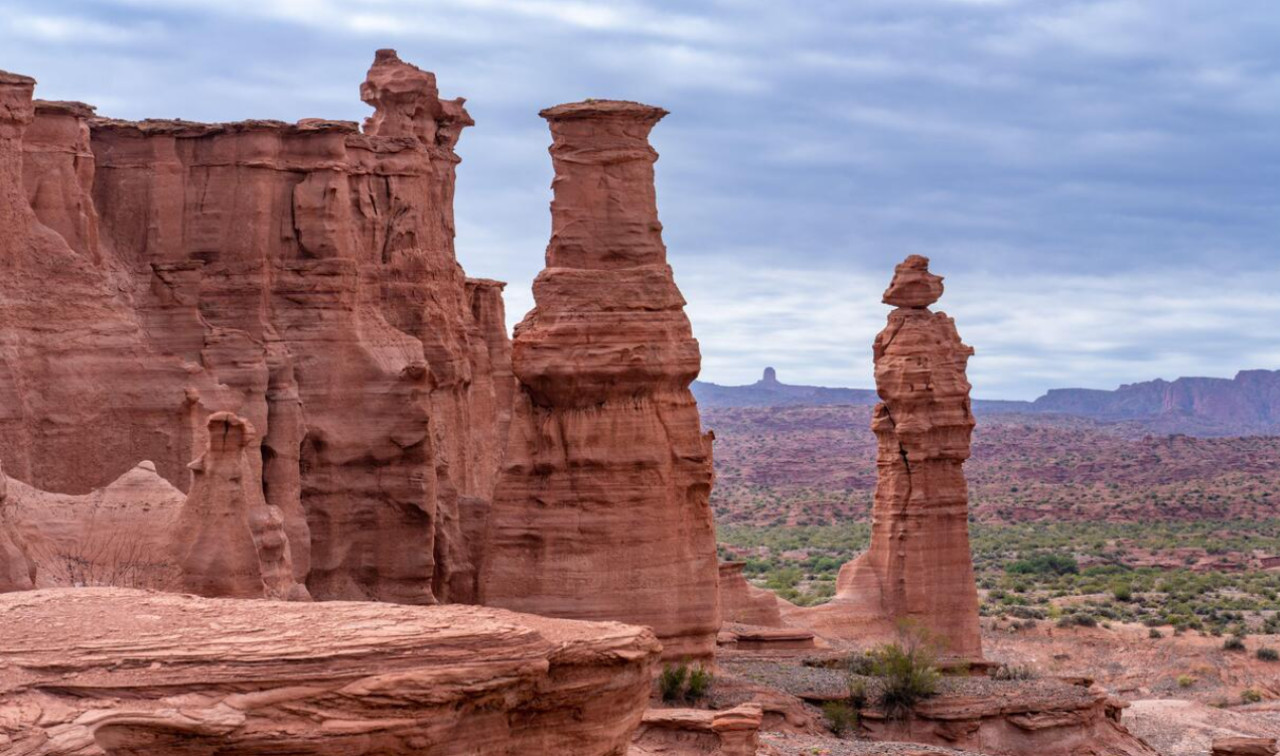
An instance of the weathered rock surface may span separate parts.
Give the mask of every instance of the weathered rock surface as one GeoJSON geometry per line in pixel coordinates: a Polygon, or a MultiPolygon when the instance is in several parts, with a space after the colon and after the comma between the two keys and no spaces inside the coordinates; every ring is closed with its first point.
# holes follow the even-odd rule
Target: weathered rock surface
{"type": "Polygon", "coordinates": [[[310,598],[304,586],[294,581],[291,551],[281,510],[267,503],[246,451],[257,438],[253,425],[229,412],[211,414],[208,423],[209,446],[202,456],[190,464],[195,478],[172,535],[175,561],[180,568],[182,589],[189,593],[213,597],[294,599],[303,600],[310,598]]]}
{"type": "Polygon", "coordinates": [[[649,630],[612,623],[582,623],[546,619],[475,607],[400,607],[374,603],[291,603],[208,599],[116,589],[38,590],[0,596],[0,750],[10,756],[141,756],[145,754],[378,754],[622,756],[644,712],[659,647],[649,630]]]}
{"type": "Polygon", "coordinates": [[[27,555],[34,574],[30,587],[109,586],[163,590],[181,590],[180,572],[173,547],[179,516],[187,496],[157,474],[154,463],[143,461],[106,486],[83,495],[48,493],[0,475],[0,485],[8,485],[7,506],[12,534],[27,555]]]}
{"type": "Polygon", "coordinates": [[[434,77],[379,50],[360,95],[376,109],[362,133],[355,123],[311,119],[292,124],[264,120],[221,124],[101,119],[85,104],[32,102],[33,80],[8,74],[0,76],[0,255],[7,284],[0,291],[0,452],[10,475],[42,490],[79,495],[107,485],[142,459],[152,459],[160,475],[184,492],[193,484],[187,465],[207,445],[207,420],[214,412],[231,411],[260,431],[245,450],[250,478],[281,518],[291,549],[291,572],[319,598],[359,598],[411,603],[475,600],[478,576],[476,548],[464,534],[481,532],[502,457],[513,385],[498,282],[467,281],[454,255],[452,208],[458,134],[471,122],[461,100],[440,100],[434,77]]]}
{"type": "Polygon", "coordinates": [[[1211,747],[1211,756],[1277,756],[1277,742],[1275,738],[1231,737],[1214,738],[1211,747]]]}
{"type": "Polygon", "coordinates": [[[905,621],[928,633],[946,657],[973,660],[982,658],[977,594],[967,530],[968,500],[962,465],[970,454],[970,440],[974,424],[965,369],[973,350],[962,343],[951,318],[927,309],[942,293],[942,279],[928,272],[928,259],[914,255],[898,266],[883,301],[896,306],[874,346],[876,384],[882,401],[874,410],[871,427],[877,438],[877,477],[870,548],[840,570],[835,598],[828,604],[795,613],[797,622],[834,637],[874,643],[892,639],[905,621]]]}
{"type": "Polygon", "coordinates": [[[700,354],[669,266],[657,216],[649,131],[666,111],[632,102],[589,101],[543,110],[552,130],[555,173],[551,239],[545,268],[533,284],[536,306],[516,329],[511,363],[519,382],[505,467],[494,497],[482,591],[484,603],[538,614],[581,619],[614,619],[654,627],[668,657],[709,657],[719,623],[715,542],[709,494],[712,481],[711,440],[702,434],[697,408],[688,387],[700,369],[700,354]]]}
{"type": "Polygon", "coordinates": [[[736,623],[766,627],[783,627],[783,622],[780,614],[777,596],[770,591],[752,586],[743,575],[744,562],[720,562],[719,567],[719,594],[721,606],[721,615],[723,623],[736,623]]]}
{"type": "Polygon", "coordinates": [[[1280,736],[1280,718],[1275,711],[1251,711],[1247,709],[1225,709],[1190,700],[1149,699],[1136,701],[1124,711],[1123,721],[1127,728],[1146,740],[1164,756],[1203,756],[1212,752],[1220,741],[1225,745],[1233,740],[1273,742],[1280,736]]]}
{"type": "Polygon", "coordinates": [[[977,751],[998,756],[1157,756],[1157,752],[1121,724],[1123,704],[1112,699],[1103,691],[1062,685],[1067,689],[1076,689],[1072,694],[1047,693],[1014,686],[999,694],[943,696],[917,704],[907,718],[887,717],[875,710],[863,710],[860,722],[865,733],[879,741],[909,741],[977,751]]]}
{"type": "Polygon", "coordinates": [[[0,467],[0,593],[19,590],[27,590],[33,587],[36,577],[35,567],[16,532],[10,512],[13,508],[13,500],[9,495],[8,480],[0,467]]]}
{"type": "Polygon", "coordinates": [[[763,711],[759,704],[748,703],[723,711],[688,709],[651,709],[645,712],[627,756],[756,756],[763,711]]]}

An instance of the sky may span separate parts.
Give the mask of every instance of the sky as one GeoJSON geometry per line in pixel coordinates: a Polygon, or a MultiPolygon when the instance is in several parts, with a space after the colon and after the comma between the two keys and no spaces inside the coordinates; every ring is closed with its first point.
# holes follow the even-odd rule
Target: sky
{"type": "Polygon", "coordinates": [[[377,48],[395,47],[403,58],[437,74],[442,97],[464,96],[477,125],[462,135],[456,206],[458,256],[469,275],[507,280],[508,317],[514,324],[532,305],[530,283],[541,267],[549,230],[550,139],[538,109],[588,97],[639,100],[672,111],[653,131],[660,213],[669,254],[703,353],[703,379],[724,384],[750,383],[770,364],[785,383],[870,387],[872,342],[889,309],[878,301],[896,263],[909,254],[926,254],[948,287],[940,304],[976,351],[969,372],[979,398],[1032,398],[1052,387],[1113,388],[1121,383],[1186,375],[1231,376],[1241,368],[1280,368],[1280,50],[1280,5],[1270,0],[706,0],[0,0],[0,69],[33,75],[39,98],[90,101],[103,115],[221,121],[251,118],[365,118],[357,90],[377,48]]]}

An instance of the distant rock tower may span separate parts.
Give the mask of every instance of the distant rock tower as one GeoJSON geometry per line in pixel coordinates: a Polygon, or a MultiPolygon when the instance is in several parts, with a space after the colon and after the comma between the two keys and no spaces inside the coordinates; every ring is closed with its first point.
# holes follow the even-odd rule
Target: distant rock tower
{"type": "Polygon", "coordinates": [[[771,367],[765,367],[761,381],[762,384],[771,385],[776,385],[778,382],[775,368],[771,367]]]}
{"type": "Polygon", "coordinates": [[[505,466],[495,494],[482,585],[482,603],[529,613],[583,620],[616,620],[653,627],[668,658],[711,656],[719,623],[715,536],[709,497],[713,477],[710,436],[702,433],[697,406],[688,387],[700,370],[700,353],[669,265],[657,215],[653,165],[657,157],[647,135],[667,111],[638,103],[590,100],[543,110],[553,135],[552,237],[546,253],[546,266],[533,284],[536,306],[515,329],[512,366],[519,381],[505,466]]]}
{"type": "Polygon", "coordinates": [[[927,309],[943,294],[942,278],[929,272],[928,259],[914,254],[899,265],[882,301],[895,307],[874,344],[876,385],[881,401],[875,408],[871,424],[878,441],[877,472],[870,550],[844,565],[839,575],[836,598],[826,605],[797,612],[793,620],[826,635],[872,643],[892,640],[904,620],[926,631],[949,659],[974,661],[982,659],[977,594],[967,528],[968,500],[962,464],[969,456],[973,421],[965,366],[974,349],[962,343],[951,318],[927,309]]]}

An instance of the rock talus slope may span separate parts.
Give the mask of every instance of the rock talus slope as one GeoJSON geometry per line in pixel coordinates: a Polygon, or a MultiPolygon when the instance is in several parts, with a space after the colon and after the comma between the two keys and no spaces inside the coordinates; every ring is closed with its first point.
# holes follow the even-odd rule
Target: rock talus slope
{"type": "Polygon", "coordinates": [[[962,465],[969,456],[973,422],[965,367],[974,350],[962,343],[951,318],[927,308],[942,295],[942,278],[928,272],[928,259],[914,255],[898,266],[883,301],[895,307],[874,346],[876,384],[882,401],[873,412],[872,429],[877,439],[877,477],[870,548],[839,571],[836,596],[829,604],[793,613],[792,621],[831,636],[875,643],[892,639],[906,621],[928,634],[946,657],[976,661],[982,657],[977,594],[967,529],[968,499],[962,465]]]}
{"type": "Polygon", "coordinates": [[[658,156],[648,142],[649,132],[666,111],[629,102],[587,101],[543,110],[554,137],[551,152],[555,169],[552,232],[544,269],[533,283],[536,306],[516,328],[511,362],[518,382],[505,468],[494,495],[482,589],[483,603],[527,612],[578,619],[614,619],[653,627],[670,657],[710,657],[719,621],[714,527],[708,501],[712,481],[711,438],[702,433],[697,408],[688,387],[700,369],[700,354],[667,260],[656,209],[653,164],[658,156]]]}
{"type": "Polygon", "coordinates": [[[659,645],[647,629],[611,623],[583,623],[532,617],[477,607],[407,607],[373,603],[308,603],[222,600],[101,588],[33,591],[0,595],[0,751],[8,756],[124,756],[202,754],[347,756],[351,754],[524,755],[622,756],[645,710],[659,645]]]}

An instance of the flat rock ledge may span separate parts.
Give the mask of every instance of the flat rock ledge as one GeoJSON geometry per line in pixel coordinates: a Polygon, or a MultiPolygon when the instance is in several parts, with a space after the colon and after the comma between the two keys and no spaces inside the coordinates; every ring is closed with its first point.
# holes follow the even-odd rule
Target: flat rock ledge
{"type": "Polygon", "coordinates": [[[424,754],[440,755],[561,753],[608,756],[624,753],[647,707],[653,668],[662,649],[649,629],[616,623],[555,620],[472,606],[405,607],[381,603],[330,602],[317,604],[204,598],[112,588],[36,590],[0,595],[0,751],[8,756],[139,756],[143,754],[424,754]]]}

